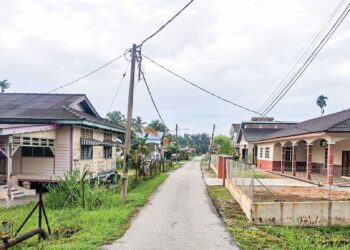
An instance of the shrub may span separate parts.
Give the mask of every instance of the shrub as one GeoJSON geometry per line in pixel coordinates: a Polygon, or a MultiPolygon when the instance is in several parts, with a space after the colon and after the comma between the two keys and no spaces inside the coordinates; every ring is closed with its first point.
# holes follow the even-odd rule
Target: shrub
{"type": "Polygon", "coordinates": [[[45,203],[49,208],[54,209],[61,209],[65,207],[79,207],[86,208],[89,210],[95,209],[101,206],[102,202],[99,198],[99,183],[97,182],[91,185],[90,178],[90,173],[88,170],[84,170],[81,177],[79,171],[75,170],[70,173],[65,174],[64,179],[60,180],[59,185],[48,185],[48,192],[45,198],[45,203]]]}

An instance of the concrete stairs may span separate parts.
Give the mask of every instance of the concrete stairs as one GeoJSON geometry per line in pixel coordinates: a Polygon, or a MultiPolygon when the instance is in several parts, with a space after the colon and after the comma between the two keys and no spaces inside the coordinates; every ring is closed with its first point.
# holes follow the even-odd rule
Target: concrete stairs
{"type": "MultiPolygon", "coordinates": [[[[18,199],[30,196],[35,196],[35,190],[29,190],[19,186],[15,186],[11,187],[11,200],[18,199]]],[[[0,193],[1,193],[6,196],[7,196],[8,192],[8,185],[1,185],[0,188],[1,189],[0,193]]]]}

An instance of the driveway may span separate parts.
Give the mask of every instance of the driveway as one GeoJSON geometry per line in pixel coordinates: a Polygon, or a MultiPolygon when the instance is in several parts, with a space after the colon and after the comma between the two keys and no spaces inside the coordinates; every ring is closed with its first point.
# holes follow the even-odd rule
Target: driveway
{"type": "Polygon", "coordinates": [[[140,212],[132,222],[131,226],[122,238],[110,245],[104,246],[103,249],[130,249],[134,250],[143,249],[205,249],[238,249],[231,236],[226,230],[213,205],[207,193],[204,181],[201,174],[199,158],[197,158],[173,172],[154,194],[148,203],[140,212]]]}

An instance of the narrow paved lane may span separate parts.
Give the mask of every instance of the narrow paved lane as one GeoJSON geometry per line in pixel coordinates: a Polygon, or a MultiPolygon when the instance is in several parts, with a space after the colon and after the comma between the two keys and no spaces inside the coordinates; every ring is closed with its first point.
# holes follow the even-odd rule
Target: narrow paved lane
{"type": "Polygon", "coordinates": [[[133,221],[131,226],[123,237],[111,245],[105,246],[104,249],[133,249],[131,250],[163,249],[237,249],[233,241],[216,212],[209,197],[208,197],[204,182],[201,174],[199,158],[197,158],[181,168],[173,172],[163,184],[159,188],[153,196],[150,201],[141,211],[133,221]]]}

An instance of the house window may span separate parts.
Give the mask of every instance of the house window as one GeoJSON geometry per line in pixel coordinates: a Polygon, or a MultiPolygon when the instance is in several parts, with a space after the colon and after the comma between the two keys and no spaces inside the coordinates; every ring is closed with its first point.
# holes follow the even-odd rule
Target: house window
{"type": "Polygon", "coordinates": [[[265,149],[265,158],[268,159],[269,159],[270,153],[270,149],[271,148],[267,147],[265,149]]]}
{"type": "Polygon", "coordinates": [[[325,149],[324,154],[324,167],[327,168],[328,162],[328,147],[323,148],[325,149]]]}
{"type": "Polygon", "coordinates": [[[104,141],[112,141],[112,133],[104,133],[104,141]]]}
{"type": "Polygon", "coordinates": [[[81,145],[81,160],[89,160],[93,159],[93,146],[91,145],[81,145]]]}
{"type": "Polygon", "coordinates": [[[263,158],[263,148],[261,146],[260,151],[260,158],[263,158]]]}
{"type": "Polygon", "coordinates": [[[54,157],[54,155],[52,152],[50,148],[44,147],[22,147],[22,157],[54,157]]]}
{"type": "Polygon", "coordinates": [[[86,138],[93,139],[93,131],[92,129],[82,128],[81,129],[81,136],[82,138],[86,138]]]}
{"type": "Polygon", "coordinates": [[[286,147],[285,152],[285,161],[287,162],[291,162],[292,160],[292,148],[290,147],[286,147]]]}
{"type": "Polygon", "coordinates": [[[104,146],[103,149],[103,154],[105,159],[113,158],[112,157],[112,147],[110,146],[104,146]]]}

